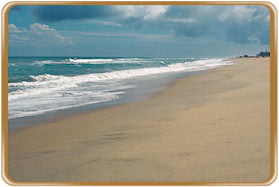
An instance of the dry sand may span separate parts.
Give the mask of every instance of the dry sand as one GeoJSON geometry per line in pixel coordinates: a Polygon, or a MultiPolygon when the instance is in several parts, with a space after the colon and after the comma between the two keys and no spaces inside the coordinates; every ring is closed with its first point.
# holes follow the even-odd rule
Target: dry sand
{"type": "Polygon", "coordinates": [[[11,179],[18,182],[28,181],[43,182],[51,182],[55,181],[64,182],[68,181],[75,182],[185,182],[262,182],[268,179],[270,175],[270,103],[269,58],[259,58],[233,59],[236,64],[232,66],[211,70],[206,73],[183,78],[176,81],[167,89],[146,100],[95,111],[85,114],[71,117],[51,123],[28,127],[9,133],[8,152],[8,174],[11,179]]]}

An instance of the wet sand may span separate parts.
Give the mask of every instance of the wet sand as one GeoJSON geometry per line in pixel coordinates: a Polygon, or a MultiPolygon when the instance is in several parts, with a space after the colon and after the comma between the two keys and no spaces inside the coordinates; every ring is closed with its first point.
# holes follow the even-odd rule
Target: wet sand
{"type": "Polygon", "coordinates": [[[50,123],[26,127],[9,133],[8,146],[8,177],[12,180],[18,182],[173,182],[263,182],[269,178],[270,174],[270,115],[270,101],[269,58],[240,58],[233,59],[234,65],[208,71],[204,73],[183,78],[172,83],[169,88],[145,100],[98,110],[85,114],[69,117],[65,119],[50,123]]]}

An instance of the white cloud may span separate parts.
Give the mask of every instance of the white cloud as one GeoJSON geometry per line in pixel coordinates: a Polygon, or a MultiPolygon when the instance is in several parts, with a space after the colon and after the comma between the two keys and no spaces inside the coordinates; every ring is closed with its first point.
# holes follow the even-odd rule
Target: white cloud
{"type": "Polygon", "coordinates": [[[91,36],[102,37],[127,37],[150,38],[154,38],[158,37],[159,38],[168,37],[172,37],[172,35],[168,34],[143,34],[127,32],[95,32],[77,31],[63,31],[61,32],[68,35],[72,35],[72,37],[77,37],[79,38],[84,37],[86,38],[91,36]]]}
{"type": "Polygon", "coordinates": [[[121,24],[114,22],[107,21],[101,20],[92,19],[87,21],[89,22],[87,23],[94,23],[103,25],[107,25],[118,26],[118,27],[123,26],[121,24]]]}
{"type": "Polygon", "coordinates": [[[148,6],[147,13],[148,14],[144,16],[144,19],[155,19],[160,16],[164,14],[167,10],[167,6],[148,6]]]}
{"type": "Polygon", "coordinates": [[[56,29],[52,28],[47,25],[38,23],[32,23],[34,24],[30,25],[31,32],[35,33],[36,34],[44,36],[42,37],[58,39],[59,42],[66,44],[71,45],[73,44],[70,38],[67,38],[61,35],[56,29]]]}
{"type": "Polygon", "coordinates": [[[8,26],[9,40],[18,41],[22,40],[21,41],[29,40],[28,36],[26,36],[26,29],[20,29],[14,24],[9,24],[8,26]]]}
{"type": "Polygon", "coordinates": [[[11,34],[9,35],[10,39],[15,40],[23,40],[24,41],[29,40],[29,38],[25,36],[22,36],[22,37],[15,34],[11,34]]]}
{"type": "Polygon", "coordinates": [[[14,33],[18,33],[23,32],[14,24],[9,24],[8,27],[8,32],[14,33]]]}
{"type": "Polygon", "coordinates": [[[191,18],[168,18],[164,20],[166,21],[180,23],[192,23],[197,22],[197,19],[191,18]]]}
{"type": "Polygon", "coordinates": [[[256,8],[244,6],[242,5],[238,5],[240,6],[234,6],[226,9],[219,14],[219,20],[224,21],[228,20],[229,19],[234,19],[238,21],[250,21],[254,18],[254,14],[257,10],[256,8]]]}
{"type": "Polygon", "coordinates": [[[132,5],[127,5],[121,6],[121,5],[119,6],[115,6],[116,10],[120,12],[124,17],[137,17],[142,18],[145,20],[150,20],[158,18],[158,17],[163,15],[167,10],[168,6],[159,5],[153,6],[147,5],[149,6],[143,5],[134,6],[132,5]]]}
{"type": "Polygon", "coordinates": [[[30,25],[30,27],[32,30],[39,31],[55,31],[55,29],[51,28],[47,25],[38,23],[32,23],[34,24],[30,25]]]}
{"type": "Polygon", "coordinates": [[[14,24],[10,24],[8,25],[9,35],[9,40],[17,41],[22,40],[29,40],[38,41],[47,40],[48,42],[51,41],[54,43],[58,42],[64,44],[68,45],[72,45],[73,44],[70,38],[65,37],[60,34],[56,29],[52,28],[47,25],[38,23],[32,23],[34,24],[30,25],[30,29],[20,29],[14,24]]]}

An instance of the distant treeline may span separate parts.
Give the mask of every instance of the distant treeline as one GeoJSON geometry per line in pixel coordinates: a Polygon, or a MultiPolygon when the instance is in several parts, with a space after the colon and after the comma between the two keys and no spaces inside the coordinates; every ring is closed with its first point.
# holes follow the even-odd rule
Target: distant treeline
{"type": "Polygon", "coordinates": [[[261,52],[255,56],[262,57],[270,57],[270,52],[266,52],[268,51],[264,52],[261,52]]]}
{"type": "MultiPolygon", "coordinates": [[[[265,52],[261,51],[260,53],[255,56],[258,57],[270,57],[270,52],[266,51],[265,52]]],[[[242,55],[244,56],[240,56],[240,58],[242,58],[245,57],[243,58],[248,57],[256,57],[254,56],[242,55]]]]}

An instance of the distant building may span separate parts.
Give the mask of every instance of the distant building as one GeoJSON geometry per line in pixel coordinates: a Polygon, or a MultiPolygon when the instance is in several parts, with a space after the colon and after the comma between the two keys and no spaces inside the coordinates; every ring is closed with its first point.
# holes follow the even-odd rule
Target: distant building
{"type": "Polygon", "coordinates": [[[266,52],[268,51],[264,52],[261,52],[255,56],[259,57],[270,57],[270,52],[266,52]]]}

